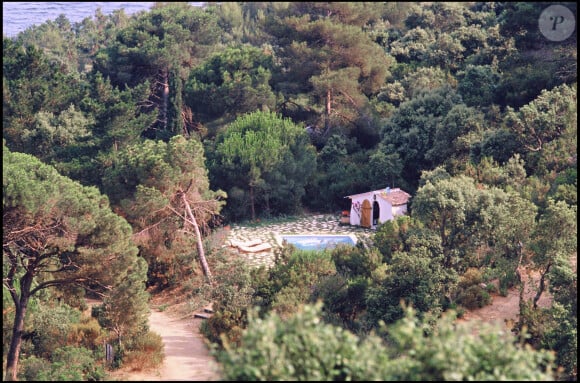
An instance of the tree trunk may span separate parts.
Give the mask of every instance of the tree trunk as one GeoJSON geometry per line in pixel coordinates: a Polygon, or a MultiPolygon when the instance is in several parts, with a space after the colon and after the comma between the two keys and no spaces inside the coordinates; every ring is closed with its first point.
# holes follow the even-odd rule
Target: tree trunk
{"type": "Polygon", "coordinates": [[[270,214],[270,206],[269,199],[269,195],[266,191],[266,193],[264,193],[264,202],[266,214],[270,214]]]}
{"type": "MultiPolygon", "coordinates": [[[[518,247],[519,257],[518,263],[516,266],[515,270],[515,274],[517,278],[519,287],[519,313],[521,314],[523,312],[525,299],[524,301],[524,290],[525,288],[523,279],[520,271],[520,267],[522,262],[523,256],[523,252],[521,246],[518,247]]],[[[521,320],[521,315],[520,316],[520,322],[521,320]]]]}
{"type": "Polygon", "coordinates": [[[204,274],[207,278],[210,284],[212,283],[212,275],[207,262],[205,256],[201,234],[199,227],[195,218],[192,212],[191,207],[188,201],[187,202],[186,194],[182,192],[182,199],[184,203],[187,213],[195,231],[197,242],[197,247],[198,253],[204,274]]]}
{"type": "Polygon", "coordinates": [[[5,380],[8,381],[17,381],[17,376],[19,355],[21,347],[24,319],[26,312],[26,308],[19,305],[16,308],[11,342],[7,357],[6,373],[5,380]]]}
{"type": "Polygon", "coordinates": [[[539,284],[539,288],[533,300],[533,305],[534,309],[537,309],[537,304],[542,294],[545,289],[545,277],[547,273],[548,273],[551,266],[549,263],[546,269],[543,273],[541,273],[539,284]]]}
{"type": "Polygon", "coordinates": [[[445,231],[446,227],[446,214],[443,214],[441,218],[441,222],[439,230],[440,231],[441,243],[442,247],[444,247],[444,249],[447,245],[447,239],[445,231]]]}
{"type": "Polygon", "coordinates": [[[21,348],[24,323],[27,307],[30,296],[30,290],[33,277],[28,273],[21,279],[21,294],[19,300],[16,300],[14,295],[12,296],[15,304],[15,314],[11,340],[7,358],[5,381],[16,381],[17,379],[19,355],[21,348]]]}
{"type": "Polygon", "coordinates": [[[160,119],[163,125],[163,130],[166,131],[168,127],[168,115],[169,93],[170,92],[169,85],[169,73],[167,69],[165,69],[162,74],[162,84],[163,88],[162,91],[162,103],[160,113],[160,119]]]}
{"type": "Polygon", "coordinates": [[[330,127],[331,104],[331,90],[329,89],[327,90],[326,99],[326,110],[325,129],[325,133],[327,133],[330,127]]]}
{"type": "Polygon", "coordinates": [[[251,184],[250,186],[249,191],[250,196],[251,212],[252,221],[255,221],[255,213],[254,194],[254,188],[251,184]]]}

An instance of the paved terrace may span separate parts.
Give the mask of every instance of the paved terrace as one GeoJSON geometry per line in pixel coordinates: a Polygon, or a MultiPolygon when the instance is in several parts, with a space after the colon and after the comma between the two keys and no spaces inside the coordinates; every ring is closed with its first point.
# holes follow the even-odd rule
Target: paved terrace
{"type": "Polygon", "coordinates": [[[264,265],[268,267],[273,266],[275,250],[282,247],[277,241],[275,236],[291,234],[309,235],[316,234],[326,235],[331,234],[338,234],[343,235],[352,234],[356,236],[357,240],[368,244],[374,230],[362,228],[357,226],[343,225],[339,225],[340,215],[321,214],[289,219],[278,222],[274,221],[266,223],[250,225],[235,224],[231,225],[228,235],[227,241],[234,241],[245,242],[258,239],[271,245],[272,249],[266,251],[251,253],[247,253],[236,250],[241,257],[247,260],[250,265],[255,266],[264,265]]]}

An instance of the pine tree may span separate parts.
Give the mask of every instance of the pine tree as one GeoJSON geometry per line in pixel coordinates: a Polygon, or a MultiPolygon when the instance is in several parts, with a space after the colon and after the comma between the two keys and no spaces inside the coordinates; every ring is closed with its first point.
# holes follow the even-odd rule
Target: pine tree
{"type": "Polygon", "coordinates": [[[112,212],[107,198],[94,187],[85,187],[61,175],[53,168],[26,154],[10,152],[4,145],[3,150],[3,285],[10,295],[15,307],[15,316],[10,347],[7,355],[6,380],[16,380],[18,363],[27,308],[30,298],[41,290],[66,285],[77,285],[105,296],[114,291],[130,269],[136,265],[138,250],[131,238],[131,229],[126,221],[112,212]]]}

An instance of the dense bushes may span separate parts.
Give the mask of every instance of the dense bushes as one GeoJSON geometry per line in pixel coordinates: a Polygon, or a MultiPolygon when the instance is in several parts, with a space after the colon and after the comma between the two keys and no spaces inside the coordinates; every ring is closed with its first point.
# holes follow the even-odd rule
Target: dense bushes
{"type": "Polygon", "coordinates": [[[487,287],[482,287],[483,281],[483,276],[480,270],[473,268],[469,268],[461,277],[458,284],[458,290],[456,294],[456,303],[468,309],[473,309],[480,308],[491,303],[492,298],[486,288],[487,287]]]}
{"type": "Polygon", "coordinates": [[[235,261],[221,265],[216,273],[218,282],[211,293],[215,313],[202,327],[202,331],[209,340],[219,345],[225,341],[231,344],[240,344],[242,330],[248,326],[248,310],[255,306],[260,308],[264,314],[273,310],[283,317],[293,314],[297,306],[309,300],[315,287],[322,277],[333,274],[335,269],[329,252],[303,251],[296,250],[293,246],[287,246],[277,250],[277,262],[269,271],[264,268],[251,269],[241,260],[235,261]]]}
{"type": "Polygon", "coordinates": [[[128,340],[123,353],[121,362],[123,366],[130,366],[131,370],[136,371],[152,368],[155,368],[161,365],[165,356],[164,351],[164,345],[161,337],[158,333],[148,332],[137,337],[128,340]]]}
{"type": "Polygon", "coordinates": [[[200,330],[208,340],[220,346],[225,338],[231,343],[236,344],[240,341],[242,329],[246,327],[248,322],[247,313],[248,309],[252,307],[256,281],[263,269],[255,270],[251,271],[248,266],[242,259],[237,259],[230,262],[219,265],[215,268],[216,280],[215,288],[211,288],[210,295],[214,312],[213,316],[203,323],[200,330]]]}
{"type": "Polygon", "coordinates": [[[103,366],[96,361],[92,352],[84,347],[65,346],[60,348],[55,349],[51,356],[50,362],[46,359],[40,358],[33,356],[23,360],[23,364],[20,371],[19,378],[28,381],[97,381],[106,380],[106,374],[103,366]]]}
{"type": "Polygon", "coordinates": [[[348,381],[367,380],[420,381],[469,380],[553,380],[552,362],[554,356],[547,352],[538,352],[516,343],[497,328],[487,327],[478,334],[473,334],[471,327],[453,324],[453,317],[445,317],[436,323],[434,331],[425,337],[426,321],[418,321],[412,309],[407,309],[402,320],[386,328],[388,341],[386,345],[377,335],[370,335],[363,339],[344,329],[319,321],[321,304],[301,306],[294,315],[284,319],[273,313],[262,319],[252,314],[248,328],[243,332],[242,347],[234,348],[227,344],[219,359],[222,365],[226,380],[267,381],[285,380],[348,381]]]}
{"type": "Polygon", "coordinates": [[[220,358],[225,374],[225,379],[255,381],[298,380],[306,381],[311,380],[321,381],[364,380],[380,377],[377,370],[373,373],[373,367],[379,367],[382,363],[380,349],[376,341],[359,344],[359,339],[351,333],[339,327],[325,324],[319,318],[321,305],[313,306],[304,306],[285,320],[273,313],[262,319],[254,315],[242,339],[242,347],[235,349],[226,344],[226,351],[220,358]]]}
{"type": "Polygon", "coordinates": [[[483,307],[491,303],[492,299],[490,295],[485,289],[478,285],[472,285],[467,288],[459,293],[457,297],[457,303],[468,309],[475,309],[483,307]]]}

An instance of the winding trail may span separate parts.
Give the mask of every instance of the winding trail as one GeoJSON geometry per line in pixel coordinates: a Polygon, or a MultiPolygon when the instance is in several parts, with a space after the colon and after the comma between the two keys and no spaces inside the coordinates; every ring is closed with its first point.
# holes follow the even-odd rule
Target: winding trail
{"type": "Polygon", "coordinates": [[[165,359],[160,369],[154,371],[132,372],[125,372],[116,378],[125,381],[216,381],[220,379],[215,360],[210,354],[202,336],[199,332],[199,327],[203,319],[185,319],[177,318],[167,313],[152,309],[150,316],[150,329],[161,336],[164,344],[165,359]]]}

